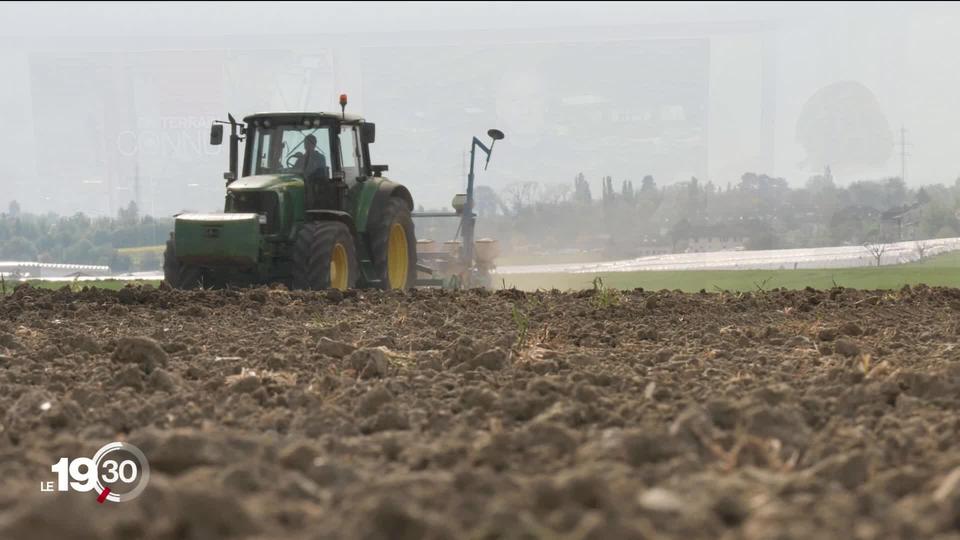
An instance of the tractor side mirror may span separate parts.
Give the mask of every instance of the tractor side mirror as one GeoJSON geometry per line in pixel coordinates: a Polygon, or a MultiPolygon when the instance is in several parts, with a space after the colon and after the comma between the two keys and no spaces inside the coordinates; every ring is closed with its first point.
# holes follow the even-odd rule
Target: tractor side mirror
{"type": "Polygon", "coordinates": [[[371,144],[375,142],[376,131],[374,123],[363,123],[360,130],[361,142],[364,144],[371,144]]]}
{"type": "Polygon", "coordinates": [[[214,124],[211,126],[210,139],[210,145],[218,145],[222,144],[223,138],[223,124],[214,124]]]}

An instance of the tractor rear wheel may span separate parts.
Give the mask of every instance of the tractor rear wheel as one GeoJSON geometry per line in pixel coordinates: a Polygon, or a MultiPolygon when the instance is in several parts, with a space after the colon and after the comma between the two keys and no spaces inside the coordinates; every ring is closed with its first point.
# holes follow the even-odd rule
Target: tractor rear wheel
{"type": "Polygon", "coordinates": [[[317,290],[331,288],[343,290],[355,287],[359,273],[355,247],[353,238],[348,227],[342,223],[331,221],[306,223],[297,234],[293,250],[292,287],[296,289],[317,290]]]}
{"type": "Polygon", "coordinates": [[[417,279],[417,269],[416,238],[410,209],[402,199],[390,198],[378,222],[378,226],[372,231],[372,255],[375,269],[381,289],[408,289],[414,287],[417,279]]]}
{"type": "Polygon", "coordinates": [[[176,259],[174,239],[170,238],[166,243],[163,262],[164,280],[172,287],[178,289],[191,289],[198,288],[203,286],[203,271],[198,267],[190,265],[183,265],[176,259]]]}

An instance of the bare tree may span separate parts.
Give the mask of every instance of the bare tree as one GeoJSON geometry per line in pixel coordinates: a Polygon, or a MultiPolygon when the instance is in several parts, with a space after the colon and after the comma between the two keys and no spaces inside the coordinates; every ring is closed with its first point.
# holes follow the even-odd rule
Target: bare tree
{"type": "Polygon", "coordinates": [[[879,242],[869,242],[863,245],[867,251],[876,261],[877,267],[881,266],[882,257],[885,252],[887,248],[887,244],[879,242]]]}
{"type": "Polygon", "coordinates": [[[925,260],[926,254],[930,247],[929,243],[925,241],[915,241],[914,248],[918,256],[920,261],[925,260]]]}
{"type": "Polygon", "coordinates": [[[515,182],[508,185],[502,189],[500,197],[513,215],[518,215],[523,207],[523,201],[522,184],[518,182],[515,182]]]}
{"type": "Polygon", "coordinates": [[[544,184],[540,190],[538,202],[548,205],[555,205],[566,202],[572,190],[570,186],[566,184],[544,184]]]}
{"type": "Polygon", "coordinates": [[[532,205],[541,186],[537,182],[529,181],[524,182],[515,182],[508,185],[502,190],[504,203],[509,206],[511,211],[515,216],[520,214],[523,209],[532,205]]]}

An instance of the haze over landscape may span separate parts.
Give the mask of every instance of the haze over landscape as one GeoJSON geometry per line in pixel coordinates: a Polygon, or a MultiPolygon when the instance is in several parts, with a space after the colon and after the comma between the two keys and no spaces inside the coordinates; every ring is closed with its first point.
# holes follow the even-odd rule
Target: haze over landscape
{"type": "Polygon", "coordinates": [[[465,152],[471,136],[496,125],[508,134],[493,166],[480,180],[498,191],[513,183],[570,184],[581,171],[597,192],[603,176],[636,182],[649,173],[661,186],[696,178],[722,186],[737,182],[745,171],[783,178],[796,187],[829,165],[839,185],[900,175],[900,127],[907,127],[907,187],[952,182],[959,172],[954,151],[960,144],[960,110],[953,106],[960,79],[957,26],[960,10],[955,4],[788,3],[722,3],[560,4],[546,8],[537,4],[237,4],[228,9],[204,4],[4,4],[0,14],[9,23],[0,32],[0,64],[6,79],[0,90],[0,115],[8,126],[0,135],[0,160],[5,167],[4,195],[27,211],[113,215],[132,199],[145,211],[163,217],[184,209],[211,210],[222,206],[225,152],[206,143],[210,121],[265,110],[337,110],[336,96],[348,93],[349,109],[379,124],[373,160],[391,165],[390,175],[410,186],[419,205],[442,207],[462,188],[465,152]]]}

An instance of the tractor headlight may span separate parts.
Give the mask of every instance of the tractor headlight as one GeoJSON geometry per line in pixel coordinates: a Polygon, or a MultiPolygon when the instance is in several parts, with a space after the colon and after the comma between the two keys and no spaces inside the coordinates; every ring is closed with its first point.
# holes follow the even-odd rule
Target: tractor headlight
{"type": "Polygon", "coordinates": [[[258,214],[258,220],[259,224],[263,225],[267,224],[267,218],[266,214],[258,214]]]}

